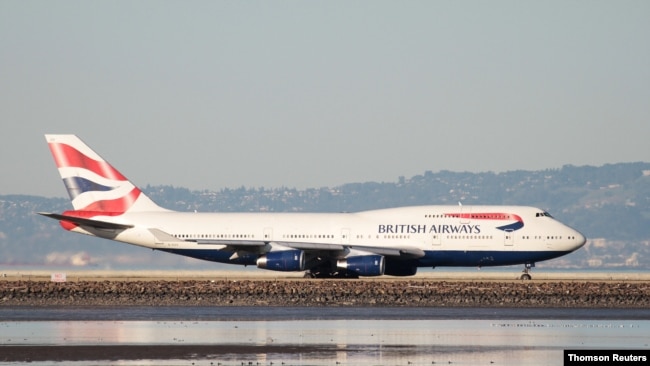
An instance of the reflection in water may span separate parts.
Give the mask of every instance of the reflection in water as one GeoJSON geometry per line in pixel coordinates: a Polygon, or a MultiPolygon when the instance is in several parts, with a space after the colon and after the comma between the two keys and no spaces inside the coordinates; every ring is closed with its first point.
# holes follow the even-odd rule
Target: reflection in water
{"type": "MultiPolygon", "coordinates": [[[[335,361],[342,365],[441,364],[529,365],[558,364],[562,359],[562,350],[573,348],[613,348],[648,349],[649,320],[597,320],[383,320],[292,320],[270,321],[68,321],[0,322],[0,345],[182,345],[217,345],[226,347],[213,355],[192,359],[197,365],[214,363],[238,365],[250,362],[254,365],[295,364],[331,365],[335,361]],[[243,353],[234,349],[241,345],[259,347],[274,346],[273,352],[260,352],[253,347],[243,353]]],[[[154,360],[151,364],[189,364],[187,360],[154,360]]],[[[144,360],[139,360],[123,364],[142,364],[144,360]]]]}

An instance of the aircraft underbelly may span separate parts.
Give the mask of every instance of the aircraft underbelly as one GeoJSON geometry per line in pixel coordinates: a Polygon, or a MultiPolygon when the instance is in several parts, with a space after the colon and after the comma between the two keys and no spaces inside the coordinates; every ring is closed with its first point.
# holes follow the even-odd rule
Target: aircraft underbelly
{"type": "MultiPolygon", "coordinates": [[[[565,251],[507,251],[485,250],[468,251],[454,250],[439,250],[437,251],[425,251],[425,256],[415,261],[417,267],[455,267],[470,266],[468,267],[515,265],[519,264],[539,262],[559,257],[569,253],[565,251]]],[[[244,265],[255,265],[258,255],[254,254],[242,255],[236,258],[232,257],[233,252],[225,250],[203,249],[176,249],[160,248],[158,250],[204,260],[224,263],[244,265]]],[[[397,260],[395,262],[399,263],[401,261],[397,260]]]]}
{"type": "Polygon", "coordinates": [[[418,260],[418,267],[441,267],[448,266],[452,267],[459,266],[491,266],[514,265],[518,264],[538,262],[558,257],[569,253],[565,251],[507,251],[485,250],[466,251],[458,250],[442,250],[440,251],[425,251],[426,255],[418,260]]]}

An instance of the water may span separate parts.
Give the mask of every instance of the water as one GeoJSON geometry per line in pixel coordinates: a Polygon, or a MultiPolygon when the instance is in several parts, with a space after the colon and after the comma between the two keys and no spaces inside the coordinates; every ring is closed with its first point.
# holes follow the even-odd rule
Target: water
{"type": "MultiPolygon", "coordinates": [[[[609,349],[648,349],[650,341],[650,309],[573,309],[371,308],[209,307],[26,308],[0,308],[0,346],[35,345],[68,346],[73,353],[74,347],[139,345],[171,348],[175,346],[213,346],[212,351],[191,357],[110,361],[111,364],[222,365],[313,365],[428,365],[435,364],[474,365],[556,365],[562,363],[563,350],[580,348],[609,349]]],[[[61,364],[51,359],[39,364],[61,364]]],[[[90,364],[106,364],[108,361],[96,360],[90,364]]],[[[77,364],[89,364],[87,360],[77,364]]]]}

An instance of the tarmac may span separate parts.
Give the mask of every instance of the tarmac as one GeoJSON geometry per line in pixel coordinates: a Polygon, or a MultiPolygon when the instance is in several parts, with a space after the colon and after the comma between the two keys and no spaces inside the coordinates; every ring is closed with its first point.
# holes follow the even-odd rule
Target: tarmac
{"type": "MultiPolygon", "coordinates": [[[[66,281],[157,281],[161,280],[170,281],[201,280],[257,280],[262,281],[295,280],[303,278],[303,272],[280,272],[257,269],[249,270],[126,270],[40,270],[0,270],[0,281],[51,281],[53,275],[65,275],[66,281]]],[[[518,280],[521,273],[514,268],[513,271],[491,271],[487,270],[449,271],[442,270],[426,271],[421,271],[414,276],[402,277],[385,276],[375,277],[365,277],[361,279],[368,281],[436,280],[441,281],[505,281],[518,280]]],[[[556,271],[534,271],[530,271],[533,281],[610,281],[623,282],[650,281],[650,272],[627,272],[607,271],[597,272],[587,271],[583,272],[571,271],[564,272],[556,271]]]]}

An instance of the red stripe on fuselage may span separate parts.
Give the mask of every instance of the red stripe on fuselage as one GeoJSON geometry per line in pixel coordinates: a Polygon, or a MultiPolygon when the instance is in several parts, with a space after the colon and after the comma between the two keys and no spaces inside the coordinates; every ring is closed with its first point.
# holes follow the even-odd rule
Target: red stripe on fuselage
{"type": "Polygon", "coordinates": [[[523,222],[523,219],[519,216],[515,214],[505,213],[450,213],[445,215],[453,217],[468,219],[473,220],[515,220],[519,222],[523,222]]]}

